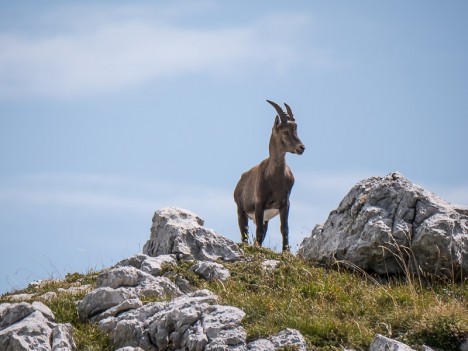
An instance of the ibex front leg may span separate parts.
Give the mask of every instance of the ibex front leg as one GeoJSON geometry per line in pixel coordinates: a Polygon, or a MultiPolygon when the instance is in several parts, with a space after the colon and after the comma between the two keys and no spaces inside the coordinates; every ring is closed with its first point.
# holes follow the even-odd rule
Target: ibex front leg
{"type": "Polygon", "coordinates": [[[280,218],[281,226],[280,228],[283,240],[283,245],[282,250],[284,251],[288,251],[290,250],[289,243],[289,228],[288,224],[289,206],[289,200],[286,205],[280,209],[280,218]]]}
{"type": "Polygon", "coordinates": [[[246,213],[242,210],[238,208],[238,223],[241,235],[241,239],[242,243],[248,243],[248,217],[246,213]]]}
{"type": "Polygon", "coordinates": [[[259,206],[257,206],[255,212],[256,232],[256,244],[260,245],[261,247],[266,234],[266,230],[264,220],[264,211],[263,207],[259,206]]]}

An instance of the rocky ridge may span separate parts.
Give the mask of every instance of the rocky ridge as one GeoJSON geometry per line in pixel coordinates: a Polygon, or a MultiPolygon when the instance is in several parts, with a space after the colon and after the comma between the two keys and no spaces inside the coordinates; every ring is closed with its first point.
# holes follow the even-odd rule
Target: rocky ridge
{"type": "MultiPolygon", "coordinates": [[[[166,208],[155,213],[150,237],[142,252],[123,260],[97,275],[95,289],[85,285],[82,291],[86,293],[76,306],[80,319],[97,323],[100,329],[109,335],[113,349],[122,351],[155,350],[276,350],[286,347],[302,350],[307,350],[306,341],[299,331],[288,328],[266,338],[249,341],[241,323],[246,314],[237,307],[218,304],[218,296],[207,290],[197,290],[186,280],[170,269],[179,265],[182,259],[193,261],[190,270],[204,279],[224,281],[230,278],[230,272],[221,262],[243,260],[242,250],[232,241],[203,226],[203,220],[185,209],[166,208]],[[146,298],[165,297],[168,301],[144,303],[146,298]]],[[[463,262],[465,250],[456,245],[465,241],[467,212],[461,207],[446,208],[446,203],[419,189],[406,193],[407,181],[400,175],[395,173],[383,178],[373,178],[361,182],[353,188],[323,226],[316,227],[311,238],[305,239],[299,253],[305,257],[329,263],[331,258],[352,259],[345,255],[355,250],[360,258],[367,249],[372,265],[356,260],[363,268],[378,271],[380,267],[398,267],[380,246],[373,250],[372,239],[392,237],[404,247],[409,244],[404,238],[411,236],[411,244],[428,234],[431,222],[441,228],[437,233],[441,235],[447,224],[441,218],[441,213],[451,218],[456,240],[450,239],[450,258],[456,262],[457,257],[461,257],[460,269],[464,269],[463,262]],[[361,236],[341,230],[345,243],[357,242],[361,244],[340,250],[345,244],[326,242],[328,227],[361,230],[361,236]],[[378,182],[385,184],[383,192],[378,195],[378,182]],[[318,251],[321,244],[330,251],[318,251]]],[[[53,313],[42,303],[13,303],[0,303],[0,350],[75,350],[70,324],[55,323],[53,313]]],[[[376,334],[368,350],[412,350],[408,345],[376,334]]],[[[262,265],[264,270],[274,270],[280,262],[273,260],[265,260],[262,265]]],[[[445,271],[441,263],[435,273],[445,271]]],[[[443,256],[439,254],[438,261],[443,263],[443,256]]],[[[54,296],[40,296],[44,300],[54,296]]],[[[423,267],[421,261],[414,267],[423,267]]]]}

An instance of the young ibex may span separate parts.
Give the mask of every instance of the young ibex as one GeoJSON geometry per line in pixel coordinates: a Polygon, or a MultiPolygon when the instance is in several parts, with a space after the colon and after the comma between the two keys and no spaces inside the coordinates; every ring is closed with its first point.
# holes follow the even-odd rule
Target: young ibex
{"type": "Polygon", "coordinates": [[[237,205],[238,221],[242,242],[248,242],[248,218],[252,219],[256,225],[256,243],[261,247],[266,234],[269,220],[279,214],[281,224],[280,228],[283,239],[282,247],[283,251],[289,250],[289,236],[288,217],[290,204],[289,199],[290,193],[294,183],[294,178],[290,169],[286,164],[285,157],[286,151],[300,155],[304,152],[305,148],[297,134],[297,126],[290,107],[285,103],[287,114],[274,102],[267,100],[276,110],[278,114],[275,119],[269,144],[269,157],[242,175],[234,191],[234,198],[237,205]]]}

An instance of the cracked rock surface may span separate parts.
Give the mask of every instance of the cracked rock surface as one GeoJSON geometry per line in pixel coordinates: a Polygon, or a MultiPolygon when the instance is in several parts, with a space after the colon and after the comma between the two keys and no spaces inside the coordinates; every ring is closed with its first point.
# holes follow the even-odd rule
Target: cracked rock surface
{"type": "Polygon", "coordinates": [[[304,239],[298,253],[305,258],[324,263],[333,263],[337,261],[346,261],[363,269],[373,271],[380,274],[404,272],[405,267],[414,272],[418,271],[441,276],[466,276],[468,272],[468,208],[450,204],[434,194],[414,184],[398,173],[391,173],[384,177],[371,177],[356,184],[344,198],[336,210],[332,211],[325,223],[314,228],[310,237],[304,239]]]}
{"type": "Polygon", "coordinates": [[[0,350],[5,351],[21,351],[25,350],[52,351],[71,351],[77,349],[71,335],[71,324],[57,324],[54,320],[54,314],[47,306],[40,302],[27,303],[23,302],[20,303],[6,303],[0,304],[0,350]]]}
{"type": "Polygon", "coordinates": [[[231,306],[223,306],[215,304],[218,297],[207,290],[198,290],[198,291],[178,297],[168,302],[154,302],[133,310],[123,313],[116,317],[110,317],[100,321],[99,328],[110,333],[111,341],[115,348],[132,347],[139,347],[145,350],[176,350],[181,349],[194,350],[227,349],[245,347],[246,334],[240,323],[245,314],[242,310],[231,306]]]}
{"type": "Polygon", "coordinates": [[[156,256],[170,254],[175,254],[178,258],[183,259],[206,261],[213,261],[217,260],[228,261],[235,261],[241,259],[242,253],[241,249],[231,240],[219,234],[212,230],[203,227],[204,222],[201,218],[189,211],[177,208],[165,208],[155,212],[151,229],[151,236],[144,246],[143,253],[152,256],[156,256]]]}

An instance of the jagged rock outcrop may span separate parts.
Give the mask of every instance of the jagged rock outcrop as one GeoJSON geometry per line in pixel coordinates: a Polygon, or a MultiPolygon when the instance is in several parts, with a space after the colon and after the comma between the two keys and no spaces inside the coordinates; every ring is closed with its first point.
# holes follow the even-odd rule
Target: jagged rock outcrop
{"type": "Polygon", "coordinates": [[[178,297],[168,302],[154,302],[133,310],[123,313],[116,317],[111,317],[101,320],[99,327],[109,333],[113,344],[115,348],[130,346],[135,347],[140,347],[145,350],[172,350],[185,349],[197,351],[205,350],[240,349],[245,346],[246,334],[240,323],[245,313],[236,307],[216,305],[217,296],[206,290],[199,291],[178,297]]]}
{"type": "Polygon", "coordinates": [[[335,260],[348,262],[361,268],[379,273],[422,272],[436,275],[454,277],[468,275],[468,208],[450,204],[434,194],[414,184],[398,173],[392,173],[384,177],[371,177],[356,184],[341,202],[336,210],[332,211],[324,224],[316,226],[311,235],[302,242],[299,252],[304,258],[332,264],[335,260]]]}
{"type": "Polygon", "coordinates": [[[168,254],[175,254],[178,258],[205,261],[213,261],[217,260],[230,261],[239,260],[242,256],[242,252],[238,246],[231,240],[218,234],[214,231],[203,227],[204,222],[201,218],[187,210],[175,208],[165,208],[155,212],[151,229],[151,236],[144,246],[143,253],[152,256],[156,256],[168,254]]]}
{"type": "Polygon", "coordinates": [[[6,303],[0,304],[0,350],[5,351],[20,351],[24,350],[51,351],[71,351],[76,349],[72,336],[72,328],[70,324],[57,324],[53,313],[47,306],[40,302],[27,303],[23,302],[20,303],[6,303]]]}
{"type": "Polygon", "coordinates": [[[98,322],[99,328],[108,333],[113,347],[121,351],[143,350],[147,351],[166,350],[212,351],[225,350],[240,351],[255,350],[274,350],[289,345],[297,345],[299,350],[305,350],[305,340],[298,331],[287,329],[267,339],[258,340],[251,344],[246,343],[247,334],[240,324],[246,313],[236,307],[217,304],[217,296],[207,290],[195,291],[188,281],[171,270],[170,266],[176,266],[182,258],[194,261],[190,269],[206,280],[218,280],[223,281],[230,278],[230,271],[220,263],[212,260],[231,261],[240,259],[242,254],[236,244],[208,229],[202,227],[203,221],[189,211],[174,209],[164,209],[156,212],[153,222],[151,239],[145,246],[145,253],[132,256],[119,262],[113,267],[102,272],[96,279],[97,288],[86,295],[76,304],[81,319],[98,322]],[[166,302],[142,303],[139,297],[150,294],[174,297],[166,302]]]}
{"type": "Polygon", "coordinates": [[[109,316],[114,316],[122,312],[143,306],[140,297],[144,296],[178,296],[182,294],[178,287],[170,280],[165,277],[156,277],[132,266],[123,266],[120,264],[113,268],[103,271],[96,279],[96,284],[97,288],[85,295],[84,298],[77,303],[78,314],[82,320],[98,321],[109,316]]]}

